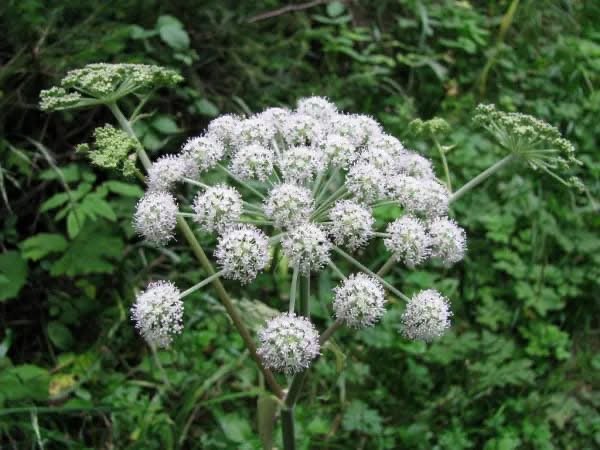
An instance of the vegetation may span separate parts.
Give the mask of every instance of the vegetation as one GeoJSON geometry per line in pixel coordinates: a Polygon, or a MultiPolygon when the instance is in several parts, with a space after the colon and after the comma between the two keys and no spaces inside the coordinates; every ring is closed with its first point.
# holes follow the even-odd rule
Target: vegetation
{"type": "MultiPolygon", "coordinates": [[[[398,331],[402,305],[390,309],[379,326],[362,331],[338,330],[309,374],[296,410],[297,448],[584,449],[600,446],[598,324],[600,264],[599,175],[596,123],[600,108],[600,32],[596,22],[600,9],[596,2],[547,0],[475,1],[435,0],[311,2],[290,9],[274,1],[139,2],[120,0],[114,2],[9,0],[0,6],[4,65],[0,68],[0,324],[0,441],[2,448],[262,448],[266,421],[273,406],[261,376],[213,290],[203,289],[186,299],[185,331],[168,351],[153,351],[136,333],[128,313],[139,288],[156,279],[170,279],[189,287],[207,276],[181,238],[166,249],[157,249],[135,237],[130,218],[143,191],[130,161],[116,158],[130,153],[130,146],[107,147],[119,132],[107,107],[46,113],[38,108],[40,90],[55,87],[67,71],[97,62],[160,64],[182,75],[178,86],[153,92],[132,129],[153,158],[172,152],[220,113],[244,114],[274,105],[293,105],[298,98],[313,94],[327,96],[342,109],[374,116],[388,132],[436,162],[439,177],[457,188],[506,155],[502,142],[472,118],[478,103],[495,103],[499,110],[528,113],[556,126],[575,145],[582,191],[568,189],[538,166],[509,165],[452,205],[453,213],[467,230],[468,250],[465,261],[448,269],[406,271],[399,265],[385,279],[410,294],[433,286],[451,299],[454,312],[452,330],[432,345],[405,339],[398,331]]],[[[224,283],[253,334],[289,294],[289,276],[278,265],[249,286],[224,283]]],[[[312,291],[313,316],[326,323],[335,279],[323,274],[312,291]]],[[[377,268],[388,258],[382,242],[366,249],[360,259],[377,268]]],[[[399,212],[394,206],[378,209],[378,220],[387,222],[399,212]]],[[[208,234],[197,234],[204,249],[214,249],[215,239],[208,234]]],[[[272,441],[280,447],[281,435],[277,429],[272,441]]]]}

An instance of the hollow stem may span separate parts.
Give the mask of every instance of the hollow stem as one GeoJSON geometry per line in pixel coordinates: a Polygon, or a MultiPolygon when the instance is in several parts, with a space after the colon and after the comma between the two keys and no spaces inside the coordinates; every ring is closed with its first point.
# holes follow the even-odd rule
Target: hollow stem
{"type": "Polygon", "coordinates": [[[498,161],[475,177],[464,185],[459,189],[450,197],[449,202],[451,203],[459,199],[466,193],[484,181],[496,172],[505,166],[509,163],[515,158],[515,154],[511,154],[498,161]]]}
{"type": "Polygon", "coordinates": [[[299,311],[300,315],[310,318],[310,274],[301,276],[300,295],[300,300],[299,311]]]}
{"type": "Polygon", "coordinates": [[[135,134],[130,122],[124,115],[116,103],[110,103],[107,105],[117,120],[122,129],[131,137],[136,141],[138,145],[137,154],[140,161],[145,169],[148,170],[152,164],[148,156],[140,142],[135,134]]]}
{"type": "Polygon", "coordinates": [[[369,269],[354,258],[336,246],[332,246],[333,250],[352,264],[364,272],[372,276],[378,280],[386,289],[398,297],[406,301],[410,301],[409,297],[404,294],[393,286],[380,276],[369,269]]]}

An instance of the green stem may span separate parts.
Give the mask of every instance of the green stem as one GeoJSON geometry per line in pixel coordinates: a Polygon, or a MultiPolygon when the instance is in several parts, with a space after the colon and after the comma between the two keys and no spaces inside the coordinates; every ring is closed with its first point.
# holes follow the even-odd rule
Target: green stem
{"type": "Polygon", "coordinates": [[[283,446],[284,450],[295,450],[296,446],[295,445],[294,415],[294,408],[284,408],[281,412],[282,428],[283,442],[283,446]]]}
{"type": "Polygon", "coordinates": [[[265,200],[265,196],[259,191],[251,186],[247,183],[235,175],[224,166],[218,163],[218,167],[222,170],[230,177],[239,184],[247,189],[259,197],[263,200],[265,200]]]}
{"type": "Polygon", "coordinates": [[[300,293],[300,304],[299,311],[300,315],[310,318],[310,274],[306,275],[301,277],[300,293]]]}
{"type": "Polygon", "coordinates": [[[449,168],[448,165],[447,160],[444,149],[441,146],[434,134],[432,137],[434,142],[442,161],[446,180],[447,187],[450,192],[452,192],[452,187],[449,168]]]}
{"type": "Polygon", "coordinates": [[[333,250],[343,257],[349,262],[357,267],[364,272],[374,277],[389,291],[398,297],[406,301],[410,301],[409,297],[404,294],[394,287],[380,276],[369,269],[354,258],[336,246],[332,246],[333,250]]]}
{"type": "Polygon", "coordinates": [[[343,326],[343,322],[339,319],[334,322],[320,335],[319,339],[319,343],[322,345],[340,328],[343,326]]]}
{"type": "Polygon", "coordinates": [[[381,276],[382,277],[386,275],[389,271],[396,263],[396,262],[393,257],[393,255],[392,254],[389,258],[379,270],[378,269],[377,275],[381,276]]]}
{"type": "Polygon", "coordinates": [[[221,277],[225,272],[225,270],[221,270],[221,271],[214,273],[202,281],[191,287],[180,294],[180,298],[183,298],[188,295],[200,289],[213,281],[217,278],[221,277]]]}
{"type": "Polygon", "coordinates": [[[450,197],[449,202],[451,203],[457,200],[470,190],[472,189],[484,181],[496,172],[505,166],[509,163],[515,158],[515,154],[510,154],[497,162],[482,172],[464,185],[459,189],[450,197]]]}
{"type": "Polygon", "coordinates": [[[318,205],[316,210],[311,217],[314,218],[318,217],[320,213],[321,213],[332,203],[347,192],[346,186],[342,185],[329,197],[320,205],[318,205]]]}
{"type": "MultiPolygon", "coordinates": [[[[277,382],[272,372],[263,365],[262,361],[258,355],[256,347],[250,333],[244,324],[239,313],[218,277],[211,281],[218,295],[233,323],[244,342],[251,356],[264,376],[267,383],[275,395],[282,399],[285,396],[281,387],[277,382]]],[[[177,216],[177,225],[187,241],[196,257],[204,269],[210,276],[216,273],[210,261],[203,250],[185,219],[181,216],[177,216]]],[[[115,102],[108,105],[117,120],[122,128],[126,132],[139,143],[138,153],[140,160],[146,169],[150,168],[151,164],[150,159],[136,137],[131,125],[119,108],[115,102]]]]}
{"type": "Polygon", "coordinates": [[[119,124],[124,131],[138,143],[138,147],[137,154],[144,168],[147,170],[151,167],[152,164],[148,156],[143,147],[139,141],[128,119],[124,115],[116,103],[111,103],[107,105],[119,123],[119,124]]]}
{"type": "MultiPolygon", "coordinates": [[[[249,351],[251,356],[256,363],[263,374],[267,383],[275,394],[282,399],[283,392],[271,371],[263,365],[262,361],[258,355],[256,347],[250,333],[244,324],[240,314],[218,277],[211,281],[218,296],[249,351]]],[[[210,261],[203,250],[185,219],[181,217],[177,217],[177,222],[180,229],[187,241],[196,257],[206,272],[212,275],[215,271],[210,261]]]]}
{"type": "Polygon", "coordinates": [[[292,280],[291,284],[289,304],[289,313],[293,313],[295,309],[295,302],[297,290],[297,282],[298,278],[299,268],[298,264],[295,264],[293,270],[292,280]]]}

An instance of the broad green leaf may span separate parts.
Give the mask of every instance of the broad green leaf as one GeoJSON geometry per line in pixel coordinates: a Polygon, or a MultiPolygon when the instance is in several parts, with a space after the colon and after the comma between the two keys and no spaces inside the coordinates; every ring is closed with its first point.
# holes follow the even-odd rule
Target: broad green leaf
{"type": "Polygon", "coordinates": [[[143,194],[143,190],[138,186],[134,184],[126,183],[118,181],[111,180],[104,183],[104,184],[111,192],[119,194],[123,196],[129,197],[140,198],[143,194]]]}
{"type": "Polygon", "coordinates": [[[154,129],[164,134],[174,134],[180,131],[175,121],[170,117],[165,115],[161,115],[156,117],[152,120],[151,125],[154,129]]]}
{"type": "Polygon", "coordinates": [[[0,255],[0,275],[2,278],[0,281],[0,301],[2,301],[16,297],[26,282],[27,274],[27,264],[18,251],[6,251],[0,255]]]}
{"type": "Polygon", "coordinates": [[[46,400],[48,397],[50,376],[47,370],[41,367],[29,364],[13,367],[0,371],[0,404],[25,400],[42,401],[46,400]]]}
{"type": "Polygon", "coordinates": [[[190,43],[189,37],[182,24],[175,18],[171,16],[160,16],[157,22],[157,26],[161,39],[171,47],[176,50],[182,50],[188,48],[190,43]]]}
{"type": "Polygon", "coordinates": [[[65,239],[63,235],[55,233],[40,233],[27,239],[21,243],[21,248],[23,257],[35,261],[39,260],[51,253],[63,252],[67,248],[68,244],[67,240],[65,239]]]}
{"type": "Polygon", "coordinates": [[[334,1],[329,3],[328,3],[326,8],[327,12],[327,14],[331,17],[336,17],[342,14],[345,10],[345,5],[340,1],[334,1]]]}
{"type": "Polygon", "coordinates": [[[195,102],[195,106],[197,111],[204,116],[213,117],[217,116],[219,114],[219,110],[216,105],[207,99],[200,99],[195,102]]]}
{"type": "Polygon", "coordinates": [[[39,209],[40,212],[44,212],[55,208],[62,205],[68,201],[69,201],[69,194],[65,192],[61,192],[54,195],[42,203],[39,209]]]}
{"type": "Polygon", "coordinates": [[[113,273],[116,269],[116,263],[111,262],[122,256],[123,249],[124,245],[122,240],[112,234],[111,226],[106,222],[103,223],[97,222],[95,223],[87,223],[76,238],[72,241],[70,246],[61,258],[52,264],[50,272],[53,276],[65,275],[73,277],[74,276],[95,273],[113,273]]]}
{"type": "Polygon", "coordinates": [[[90,194],[84,198],[80,205],[78,210],[80,210],[87,215],[95,219],[96,215],[103,217],[111,221],[116,221],[116,215],[113,210],[110,204],[99,195],[97,194],[90,194]]]}
{"type": "Polygon", "coordinates": [[[79,208],[74,208],[69,211],[67,218],[67,232],[68,236],[72,239],[76,237],[85,223],[85,216],[79,208]]]}

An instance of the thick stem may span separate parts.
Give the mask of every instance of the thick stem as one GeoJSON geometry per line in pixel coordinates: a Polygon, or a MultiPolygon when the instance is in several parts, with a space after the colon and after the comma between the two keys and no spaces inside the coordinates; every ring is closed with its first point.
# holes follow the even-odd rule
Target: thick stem
{"type": "MultiPolygon", "coordinates": [[[[281,398],[285,397],[283,391],[277,382],[272,372],[264,366],[260,358],[257,353],[255,344],[250,333],[244,324],[239,313],[218,277],[211,281],[220,299],[238,332],[242,338],[251,356],[264,376],[267,383],[275,395],[281,398]]],[[[216,273],[210,261],[206,255],[186,221],[184,217],[177,216],[177,225],[187,241],[196,257],[206,272],[211,276],[216,273]]],[[[130,137],[134,138],[139,144],[138,153],[140,160],[147,171],[151,166],[151,162],[143,147],[135,135],[130,123],[125,117],[115,102],[108,105],[110,109],[124,131],[128,133],[130,137]]]]}
{"type": "Polygon", "coordinates": [[[281,410],[282,429],[283,441],[283,446],[284,450],[295,450],[296,446],[295,445],[294,415],[294,408],[285,408],[281,410]]]}
{"type": "Polygon", "coordinates": [[[466,193],[484,181],[496,172],[512,161],[515,157],[514,154],[510,154],[497,162],[482,172],[464,185],[459,189],[450,197],[449,202],[451,203],[455,201],[461,197],[466,193]]]}
{"type": "Polygon", "coordinates": [[[298,264],[295,264],[293,269],[293,273],[290,292],[289,307],[289,312],[292,313],[295,311],[295,302],[297,290],[297,284],[299,269],[298,264]]]}

